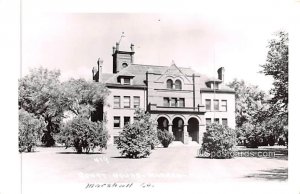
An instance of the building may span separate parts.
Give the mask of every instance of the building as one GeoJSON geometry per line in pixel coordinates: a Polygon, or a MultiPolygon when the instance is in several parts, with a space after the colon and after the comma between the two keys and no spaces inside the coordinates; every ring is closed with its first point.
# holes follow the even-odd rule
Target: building
{"type": "Polygon", "coordinates": [[[126,123],[134,121],[134,113],[136,108],[139,107],[149,112],[153,120],[157,121],[157,128],[164,129],[174,134],[176,141],[182,141],[185,145],[191,141],[201,143],[203,133],[208,123],[215,122],[235,128],[235,91],[224,85],[224,74],[225,70],[222,66],[216,73],[219,78],[210,78],[204,75],[197,73],[190,68],[179,67],[175,64],[168,66],[159,66],[138,64],[134,63],[134,44],[128,45],[128,51],[125,49],[120,49],[120,44],[116,42],[116,46],[113,49],[113,55],[112,74],[102,73],[102,67],[103,61],[98,60],[98,69],[93,68],[93,80],[97,82],[103,81],[111,92],[107,99],[109,106],[99,108],[94,116],[94,120],[102,120],[104,114],[107,121],[106,126],[111,136],[109,144],[112,144],[126,123]]]}

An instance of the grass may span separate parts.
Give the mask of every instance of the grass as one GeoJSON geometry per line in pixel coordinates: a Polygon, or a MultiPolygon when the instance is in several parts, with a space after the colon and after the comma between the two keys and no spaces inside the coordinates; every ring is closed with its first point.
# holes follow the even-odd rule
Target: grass
{"type": "Polygon", "coordinates": [[[287,180],[287,170],[288,166],[287,155],[288,153],[286,147],[263,147],[256,149],[237,147],[238,151],[265,152],[274,151],[279,154],[274,157],[236,157],[232,159],[209,159],[197,158],[197,153],[199,146],[181,146],[165,148],[156,148],[148,158],[138,159],[130,159],[122,157],[115,146],[110,146],[102,152],[96,152],[89,154],[76,154],[72,148],[65,149],[61,147],[47,148],[38,147],[35,153],[26,153],[22,154],[22,161],[23,184],[37,183],[45,181],[46,176],[48,183],[76,183],[99,182],[151,182],[149,183],[162,182],[170,183],[179,182],[200,182],[212,181],[216,182],[233,181],[258,181],[262,180],[271,181],[283,181],[287,180]]]}

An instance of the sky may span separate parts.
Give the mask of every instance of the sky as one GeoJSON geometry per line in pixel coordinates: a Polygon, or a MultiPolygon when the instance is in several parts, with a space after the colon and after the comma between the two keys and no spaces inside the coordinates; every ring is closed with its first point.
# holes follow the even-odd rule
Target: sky
{"type": "Polygon", "coordinates": [[[121,47],[129,50],[132,42],[135,46],[135,63],[142,64],[170,66],[173,60],[178,67],[190,67],[199,73],[217,77],[217,68],[225,66],[225,82],[231,81],[235,78],[242,79],[251,84],[256,85],[267,92],[272,86],[272,78],[258,72],[263,69],[259,66],[266,61],[268,42],[276,31],[283,30],[288,31],[289,6],[280,1],[270,4],[270,2],[250,5],[236,4],[222,8],[210,5],[200,6],[198,11],[193,10],[189,13],[188,11],[170,12],[164,10],[157,13],[142,12],[136,13],[119,11],[115,13],[79,11],[41,11],[24,1],[22,16],[22,76],[28,74],[30,68],[42,66],[51,69],[60,69],[62,81],[71,78],[84,78],[88,80],[92,80],[92,68],[96,63],[99,56],[103,61],[103,72],[112,73],[112,48],[124,32],[125,38],[121,40],[121,47]]]}

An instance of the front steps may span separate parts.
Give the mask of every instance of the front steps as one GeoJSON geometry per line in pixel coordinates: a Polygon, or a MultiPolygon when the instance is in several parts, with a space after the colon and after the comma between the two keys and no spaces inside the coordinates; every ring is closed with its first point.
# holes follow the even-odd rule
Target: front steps
{"type": "Polygon", "coordinates": [[[169,147],[173,147],[186,146],[200,146],[200,144],[195,141],[189,141],[188,144],[184,144],[183,142],[179,141],[173,141],[169,146],[169,147]]]}

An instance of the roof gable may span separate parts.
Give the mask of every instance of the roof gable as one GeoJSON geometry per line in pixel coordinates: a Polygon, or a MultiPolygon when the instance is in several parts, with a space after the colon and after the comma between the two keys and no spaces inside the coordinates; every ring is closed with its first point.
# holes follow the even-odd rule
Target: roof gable
{"type": "Polygon", "coordinates": [[[191,81],[187,76],[181,69],[177,67],[175,63],[174,63],[169,67],[168,67],[156,81],[158,82],[165,81],[163,80],[167,77],[180,77],[187,83],[191,83],[191,81]]]}

